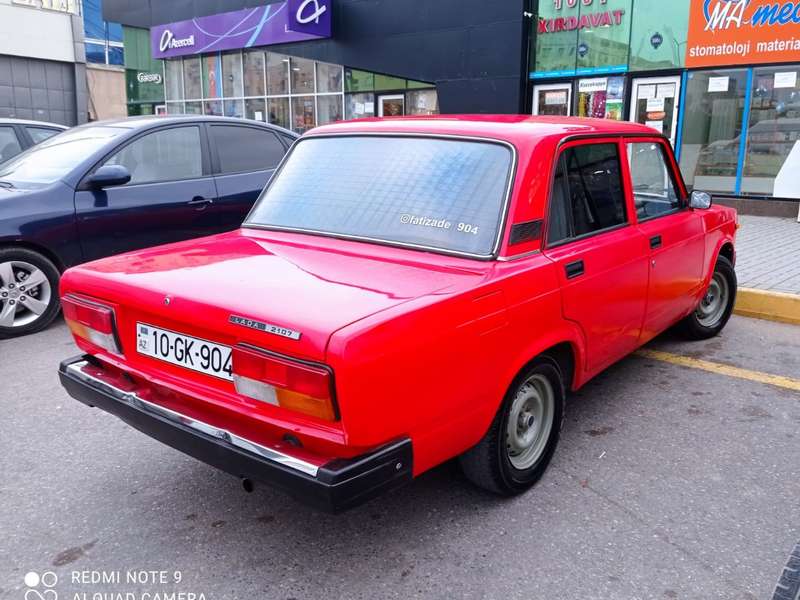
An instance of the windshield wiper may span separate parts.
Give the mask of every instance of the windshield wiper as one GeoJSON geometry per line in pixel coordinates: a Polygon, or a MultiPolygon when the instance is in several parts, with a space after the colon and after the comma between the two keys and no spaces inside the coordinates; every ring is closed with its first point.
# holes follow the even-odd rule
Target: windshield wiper
{"type": "Polygon", "coordinates": [[[15,188],[14,184],[8,181],[0,181],[0,187],[4,187],[9,189],[14,188],[15,188]]]}

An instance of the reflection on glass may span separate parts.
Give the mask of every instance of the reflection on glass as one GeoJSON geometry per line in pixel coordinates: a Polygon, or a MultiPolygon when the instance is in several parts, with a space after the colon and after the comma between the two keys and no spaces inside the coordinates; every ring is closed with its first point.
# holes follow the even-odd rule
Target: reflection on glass
{"type": "Polygon", "coordinates": [[[244,102],[240,99],[235,100],[224,100],[224,115],[228,117],[243,118],[244,116],[244,102]]]}
{"type": "Polygon", "coordinates": [[[291,88],[292,94],[314,93],[314,62],[306,59],[291,57],[291,88]]]}
{"type": "Polygon", "coordinates": [[[316,126],[315,103],[314,96],[300,96],[292,98],[292,110],[293,120],[292,129],[298,133],[303,133],[316,126]]]}
{"type": "Polygon", "coordinates": [[[345,102],[346,108],[346,117],[348,120],[353,119],[365,118],[374,116],[374,109],[375,97],[373,93],[358,93],[354,94],[347,94],[345,102]]]}
{"type": "Polygon", "coordinates": [[[223,93],[226,98],[239,97],[243,96],[242,69],[242,56],[240,52],[236,51],[231,53],[226,53],[222,55],[223,93]]]}
{"type": "Polygon", "coordinates": [[[333,65],[322,63],[317,63],[317,93],[328,93],[341,92],[343,88],[343,80],[342,76],[343,70],[341,66],[333,65]]]}
{"type": "Polygon", "coordinates": [[[742,182],[742,192],[746,193],[787,197],[800,197],[800,179],[797,166],[800,161],[800,69],[796,67],[757,68],[754,74],[750,117],[747,133],[747,149],[742,182]],[[777,184],[775,179],[780,175],[777,184]]]}
{"type": "Polygon", "coordinates": [[[290,58],[286,55],[271,53],[267,53],[267,91],[268,95],[284,95],[289,93],[288,75],[290,58]]]}
{"type": "Polygon", "coordinates": [[[184,95],[185,99],[198,99],[202,97],[201,90],[201,66],[199,57],[190,57],[183,60],[184,84],[184,95]]]}
{"type": "Polygon", "coordinates": [[[216,101],[207,101],[203,102],[203,112],[205,115],[218,116],[223,116],[223,108],[222,101],[218,100],[216,101]]]}
{"type": "Polygon", "coordinates": [[[631,19],[631,47],[630,70],[639,70],[672,69],[683,67],[686,53],[690,1],[668,2],[661,0],[635,0],[632,7],[633,13],[631,19]]]}
{"type": "Polygon", "coordinates": [[[265,95],[265,57],[264,52],[249,50],[244,53],[244,96],[261,96],[265,95]]]}
{"type": "Polygon", "coordinates": [[[288,129],[290,128],[289,103],[289,98],[268,98],[268,122],[288,129]]]}
{"type": "Polygon", "coordinates": [[[438,96],[436,90],[416,90],[407,92],[406,97],[406,114],[413,115],[433,115],[439,113],[438,102],[438,96]]]}
{"type": "Polygon", "coordinates": [[[203,114],[202,102],[196,101],[198,102],[185,102],[185,114],[194,114],[198,115],[203,114]]]}
{"type": "Polygon", "coordinates": [[[261,98],[259,99],[251,99],[245,100],[245,114],[246,118],[264,122],[266,120],[265,103],[265,99],[261,98]]]}
{"type": "Polygon", "coordinates": [[[318,116],[318,124],[320,125],[343,120],[343,97],[339,94],[334,95],[328,95],[318,96],[317,100],[318,116]]]}
{"type": "Polygon", "coordinates": [[[747,72],[743,69],[732,70],[708,71],[689,73],[686,92],[680,160],[680,166],[687,184],[695,189],[712,192],[734,193],[741,133],[747,72]]]}
{"type": "Polygon", "coordinates": [[[165,61],[165,73],[166,81],[164,87],[167,101],[174,100],[183,100],[182,88],[183,84],[182,79],[183,75],[182,70],[182,60],[179,58],[165,61]]]}
{"type": "Polygon", "coordinates": [[[345,74],[345,91],[350,92],[374,91],[375,87],[375,77],[373,73],[354,69],[346,69],[345,74]]]}
{"type": "Polygon", "coordinates": [[[587,17],[591,20],[597,19],[599,26],[578,29],[577,66],[577,73],[581,74],[598,68],[615,67],[622,67],[627,68],[629,51],[632,0],[607,0],[601,3],[597,2],[586,7],[586,2],[578,2],[581,18],[587,17]]]}
{"type": "Polygon", "coordinates": [[[185,112],[184,103],[180,102],[167,102],[167,114],[184,114],[185,112]]]}
{"type": "Polygon", "coordinates": [[[222,95],[222,61],[219,54],[203,56],[202,62],[203,64],[203,98],[220,98],[222,95]]]}

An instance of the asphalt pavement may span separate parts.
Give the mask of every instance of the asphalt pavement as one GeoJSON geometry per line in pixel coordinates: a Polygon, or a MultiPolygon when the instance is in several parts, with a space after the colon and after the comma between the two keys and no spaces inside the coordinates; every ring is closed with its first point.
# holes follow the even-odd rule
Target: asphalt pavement
{"type": "Polygon", "coordinates": [[[113,417],[75,402],[60,387],[56,373],[59,360],[77,353],[63,322],[37,335],[0,343],[0,599],[101,600],[470,598],[475,599],[769,599],[791,549],[800,539],[800,391],[747,379],[749,370],[800,380],[800,327],[735,317],[719,339],[690,344],[666,334],[648,347],[668,354],[743,368],[740,378],[635,355],[622,361],[570,398],[560,446],[547,474],[536,488],[516,499],[500,499],[469,486],[453,462],[443,465],[399,491],[337,517],[316,512],[265,486],[247,495],[237,480],[145,437],[113,417]]]}

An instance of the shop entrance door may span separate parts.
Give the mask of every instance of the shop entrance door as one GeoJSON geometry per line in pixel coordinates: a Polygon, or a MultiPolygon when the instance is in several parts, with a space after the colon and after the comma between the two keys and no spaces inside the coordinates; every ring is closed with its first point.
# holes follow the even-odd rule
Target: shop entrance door
{"type": "Polygon", "coordinates": [[[633,83],[630,120],[639,123],[652,127],[667,136],[670,140],[674,149],[677,130],[677,120],[681,81],[680,77],[645,78],[635,79],[633,83]]]}
{"type": "Polygon", "coordinates": [[[533,115],[569,116],[571,111],[572,89],[572,83],[560,83],[558,84],[542,84],[534,86],[533,95],[533,115]]]}
{"type": "Polygon", "coordinates": [[[378,117],[401,116],[405,115],[405,98],[403,94],[398,94],[396,95],[383,95],[378,97],[378,117]]]}

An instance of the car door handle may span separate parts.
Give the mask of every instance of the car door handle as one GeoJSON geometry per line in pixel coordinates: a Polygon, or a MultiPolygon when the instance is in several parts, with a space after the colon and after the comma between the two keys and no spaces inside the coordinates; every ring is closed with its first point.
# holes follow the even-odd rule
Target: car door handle
{"type": "Polygon", "coordinates": [[[572,279],[583,275],[585,271],[584,262],[583,260],[579,260],[566,264],[565,269],[567,279],[572,279]]]}
{"type": "Polygon", "coordinates": [[[205,198],[201,196],[196,196],[186,204],[196,207],[199,209],[204,209],[209,205],[214,203],[212,199],[205,198]]]}
{"type": "Polygon", "coordinates": [[[656,249],[661,247],[662,245],[662,237],[661,235],[657,235],[650,238],[650,248],[652,249],[656,249]]]}

